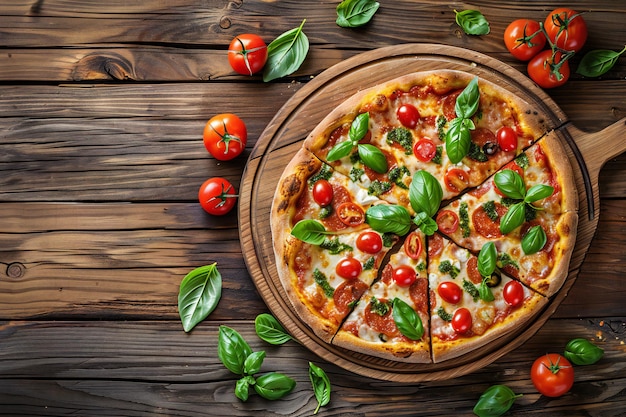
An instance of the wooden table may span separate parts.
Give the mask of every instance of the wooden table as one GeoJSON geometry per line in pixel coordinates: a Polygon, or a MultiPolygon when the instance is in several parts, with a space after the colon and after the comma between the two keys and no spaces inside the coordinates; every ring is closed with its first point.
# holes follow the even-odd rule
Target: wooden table
{"type": "MultiPolygon", "coordinates": [[[[618,416],[626,414],[626,153],[608,161],[600,175],[600,216],[598,229],[573,288],[550,320],[527,343],[479,371],[450,380],[406,384],[367,378],[325,361],[294,341],[275,348],[256,338],[253,319],[268,309],[253,284],[242,255],[236,210],[221,218],[206,215],[197,202],[197,189],[207,177],[222,176],[239,186],[244,166],[259,136],[284,103],[323,70],[367,50],[411,42],[439,43],[479,51],[524,72],[526,66],[510,57],[502,42],[503,29],[515,18],[541,19],[560,2],[439,3],[406,1],[384,2],[371,23],[360,29],[347,29],[336,26],[335,2],[190,0],[81,2],[20,0],[0,4],[0,169],[0,415],[187,415],[311,415],[317,404],[307,375],[309,360],[326,370],[333,386],[332,401],[319,415],[469,415],[480,394],[492,384],[505,384],[523,395],[508,415],[618,416]],[[253,31],[269,41],[303,20],[312,48],[299,72],[271,83],[234,74],[226,58],[227,45],[235,35],[253,31]],[[296,391],[273,403],[253,394],[245,404],[233,396],[236,378],[217,359],[217,331],[222,323],[239,331],[255,350],[267,351],[263,371],[281,371],[297,380],[296,391]],[[605,357],[595,365],[576,368],[576,385],[564,397],[552,399],[539,395],[529,380],[530,365],[539,354],[560,350],[573,337],[589,338],[605,349],[605,357]],[[217,261],[225,289],[216,311],[188,335],[182,329],[176,309],[180,280],[190,269],[217,261]],[[207,119],[221,112],[236,112],[249,128],[248,148],[243,156],[231,162],[216,161],[204,150],[201,134],[207,119]],[[492,26],[489,36],[467,37],[454,22],[454,10],[480,8],[492,26]]],[[[622,59],[608,74],[593,80],[575,74],[565,86],[547,92],[577,128],[597,132],[626,115],[626,60],[622,59]]],[[[626,37],[626,1],[578,1],[569,6],[586,12],[590,38],[584,48],[622,50],[626,37]]],[[[571,60],[575,68],[581,53],[571,60]]]]}

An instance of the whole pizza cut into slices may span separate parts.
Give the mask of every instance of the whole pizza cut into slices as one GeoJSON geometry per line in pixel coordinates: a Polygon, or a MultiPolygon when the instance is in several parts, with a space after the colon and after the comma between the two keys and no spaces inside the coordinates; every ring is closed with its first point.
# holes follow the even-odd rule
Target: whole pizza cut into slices
{"type": "Polygon", "coordinates": [[[409,363],[439,363],[497,344],[497,340],[525,329],[564,284],[576,238],[578,195],[568,158],[557,137],[547,133],[543,114],[510,92],[486,80],[459,70],[415,72],[358,92],[334,109],[313,129],[282,172],[272,203],[270,221],[278,278],[295,316],[323,341],[348,350],[388,360],[409,363]]]}

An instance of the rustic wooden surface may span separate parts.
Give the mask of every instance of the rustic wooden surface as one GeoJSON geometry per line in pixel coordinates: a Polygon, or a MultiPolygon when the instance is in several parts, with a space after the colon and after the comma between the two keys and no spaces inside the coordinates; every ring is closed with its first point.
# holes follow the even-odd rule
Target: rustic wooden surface
{"type": "MultiPolygon", "coordinates": [[[[523,71],[525,66],[511,59],[500,40],[507,23],[518,17],[541,19],[561,2],[385,2],[370,24],[358,30],[335,26],[335,2],[190,0],[93,2],[16,0],[0,4],[0,269],[0,415],[178,415],[311,415],[317,405],[306,373],[309,359],[324,367],[333,385],[332,401],[319,415],[468,415],[483,389],[500,382],[523,394],[508,415],[618,416],[626,414],[626,279],[626,154],[610,159],[600,173],[600,223],[575,284],[553,317],[523,346],[477,372],[452,380],[414,384],[386,382],[358,376],[319,358],[293,341],[279,347],[271,347],[254,336],[253,319],[267,309],[250,279],[241,249],[236,211],[220,219],[206,215],[196,202],[197,187],[208,177],[222,175],[237,185],[256,140],[284,103],[324,69],[367,50],[411,42],[440,43],[479,51],[523,71]],[[244,32],[258,32],[267,42],[305,19],[311,48],[305,64],[292,76],[270,83],[233,74],[224,54],[231,37],[244,32]],[[216,358],[217,327],[225,323],[239,331],[255,349],[268,352],[262,371],[281,371],[297,379],[297,389],[283,400],[271,402],[254,395],[244,404],[234,397],[235,378],[216,358]],[[564,397],[552,399],[538,395],[527,377],[532,360],[546,351],[560,351],[573,336],[592,339],[605,349],[605,357],[597,365],[577,368],[574,389],[564,397]],[[185,334],[179,322],[176,301],[180,280],[192,268],[217,261],[225,282],[219,307],[190,334],[185,334]],[[200,135],[208,117],[229,110],[245,119],[250,137],[245,155],[231,162],[217,162],[205,152],[200,135]],[[492,34],[479,37],[465,36],[454,23],[453,9],[481,9],[491,24],[492,34]]],[[[626,58],[622,58],[613,70],[597,80],[574,75],[564,87],[546,91],[577,128],[587,132],[599,131],[626,115],[626,58]]],[[[581,1],[568,3],[585,14],[590,36],[585,49],[622,49],[626,40],[626,1],[581,1]]]]}

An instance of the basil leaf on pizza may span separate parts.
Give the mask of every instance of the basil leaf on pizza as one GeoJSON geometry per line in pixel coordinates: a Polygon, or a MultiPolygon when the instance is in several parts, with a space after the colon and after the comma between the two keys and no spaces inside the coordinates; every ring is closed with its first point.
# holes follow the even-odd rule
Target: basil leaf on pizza
{"type": "Polygon", "coordinates": [[[318,221],[309,219],[299,221],[293,228],[290,233],[295,237],[307,243],[315,245],[321,245],[325,241],[327,232],[324,226],[318,221]]]}
{"type": "Polygon", "coordinates": [[[471,144],[471,133],[470,131],[473,126],[473,122],[469,119],[459,118],[454,118],[449,124],[449,128],[445,136],[445,148],[449,158],[453,164],[459,163],[469,152],[471,144]]]}
{"type": "Polygon", "coordinates": [[[412,340],[417,340],[421,339],[424,333],[424,328],[421,320],[418,314],[405,302],[398,298],[394,298],[392,305],[392,315],[395,323],[401,333],[408,338],[412,340]]]}
{"type": "Polygon", "coordinates": [[[483,277],[490,277],[494,271],[496,267],[497,257],[497,251],[494,243],[490,241],[483,245],[480,252],[478,256],[478,262],[477,266],[478,270],[483,277]]]}
{"type": "Polygon", "coordinates": [[[349,137],[352,143],[356,145],[367,133],[369,129],[369,113],[365,112],[358,115],[353,121],[350,128],[349,133],[349,137]]]}
{"type": "Polygon", "coordinates": [[[385,156],[379,149],[374,146],[370,144],[358,144],[358,148],[357,146],[359,156],[365,165],[373,170],[378,173],[386,173],[388,169],[387,161],[385,156]]]}
{"type": "Polygon", "coordinates": [[[520,202],[510,206],[508,210],[502,218],[500,224],[500,230],[503,234],[507,234],[514,230],[523,224],[525,220],[526,214],[526,206],[524,202],[520,202]]]}
{"type": "Polygon", "coordinates": [[[497,188],[505,195],[510,198],[517,200],[523,200],[526,195],[526,191],[523,179],[518,173],[510,169],[506,169],[495,174],[494,179],[497,188]]]}
{"type": "Polygon", "coordinates": [[[365,214],[366,218],[366,223],[370,225],[374,230],[380,233],[393,233],[402,236],[408,233],[412,223],[410,214],[406,208],[398,205],[392,205],[380,204],[368,208],[365,214]]]}
{"type": "Polygon", "coordinates": [[[455,105],[455,111],[457,118],[468,119],[472,117],[476,112],[478,108],[480,95],[478,85],[478,78],[475,76],[457,98],[455,105]]]}
{"type": "Polygon", "coordinates": [[[428,216],[425,212],[419,212],[414,216],[413,222],[425,235],[430,236],[434,234],[438,229],[438,225],[436,221],[432,218],[428,216]]]}
{"type": "Polygon", "coordinates": [[[528,190],[523,200],[527,203],[531,203],[551,196],[554,192],[554,187],[542,184],[538,184],[533,186],[528,190]]]}
{"type": "Polygon", "coordinates": [[[443,191],[440,184],[433,175],[424,170],[420,170],[415,173],[409,189],[409,198],[411,206],[415,211],[417,213],[422,212],[426,213],[429,217],[433,217],[439,208],[443,197],[443,191]]]}
{"type": "Polygon", "coordinates": [[[327,156],[327,161],[332,162],[338,160],[349,155],[354,147],[353,143],[350,141],[347,141],[336,144],[330,151],[327,156]]]}
{"type": "Polygon", "coordinates": [[[544,230],[540,225],[536,225],[529,229],[525,236],[522,239],[521,245],[523,250],[526,255],[530,255],[535,253],[539,251],[544,247],[547,242],[547,238],[546,234],[544,230]]]}

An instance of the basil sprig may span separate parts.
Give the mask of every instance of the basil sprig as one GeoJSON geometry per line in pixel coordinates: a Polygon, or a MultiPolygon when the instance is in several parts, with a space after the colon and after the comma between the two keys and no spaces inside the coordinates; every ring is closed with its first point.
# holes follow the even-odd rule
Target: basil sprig
{"type": "Polygon", "coordinates": [[[511,407],[517,398],[521,397],[523,394],[515,394],[511,389],[504,385],[493,385],[486,390],[480,397],[473,410],[474,414],[480,417],[497,417],[506,413],[511,407]]]}
{"type": "Polygon", "coordinates": [[[376,147],[370,144],[360,144],[359,142],[367,133],[369,129],[369,113],[360,113],[353,121],[349,130],[348,136],[348,140],[337,144],[330,150],[327,156],[327,161],[332,162],[348,156],[356,146],[359,157],[363,162],[367,166],[378,173],[386,173],[388,169],[388,165],[385,155],[376,147]]]}
{"type": "Polygon", "coordinates": [[[275,317],[267,313],[260,313],[255,319],[255,330],[259,338],[273,345],[281,345],[293,339],[285,330],[275,317]]]}
{"type": "Polygon", "coordinates": [[[184,331],[189,332],[199,323],[205,319],[216,307],[221,297],[222,285],[221,275],[217,268],[217,262],[213,264],[197,268],[188,273],[181,282],[178,297],[178,308],[184,331]]]}
{"type": "Polygon", "coordinates": [[[357,27],[362,26],[369,22],[379,8],[380,4],[378,2],[371,0],[344,0],[336,8],[337,15],[336,24],[341,27],[357,27]]]}
{"type": "Polygon", "coordinates": [[[267,82],[279,78],[289,75],[298,70],[304,61],[308,53],[309,47],[309,41],[302,29],[307,19],[304,19],[299,27],[292,29],[281,34],[268,45],[267,49],[268,55],[263,74],[263,81],[267,82]]]}
{"type": "Polygon", "coordinates": [[[327,405],[330,401],[331,389],[331,384],[329,379],[324,370],[311,362],[309,362],[309,376],[318,404],[313,414],[317,414],[320,408],[327,405]]]}
{"type": "Polygon", "coordinates": [[[398,329],[403,335],[412,340],[420,340],[424,333],[424,328],[420,316],[415,312],[411,306],[404,301],[396,297],[393,301],[392,306],[392,316],[398,329]]]}
{"type": "Polygon", "coordinates": [[[478,108],[480,95],[478,85],[478,78],[475,76],[457,98],[455,106],[455,113],[457,117],[449,122],[449,127],[445,135],[445,147],[448,157],[453,164],[460,162],[469,152],[471,143],[471,130],[475,129],[474,122],[470,119],[476,112],[478,108]]]}
{"type": "Polygon", "coordinates": [[[461,27],[466,34],[471,35],[485,35],[490,33],[490,27],[489,23],[482,13],[476,10],[464,10],[460,12],[454,10],[456,23],[461,27]]]}
{"type": "Polygon", "coordinates": [[[587,77],[597,77],[602,75],[609,71],[617,62],[620,56],[626,51],[626,47],[619,52],[611,50],[593,50],[586,53],[581,60],[579,64],[576,72],[587,77]]]}
{"type": "Polygon", "coordinates": [[[310,244],[320,246],[325,240],[328,233],[323,224],[315,220],[309,219],[305,219],[300,221],[291,229],[291,234],[298,239],[310,244]]]}
{"type": "MultiPolygon", "coordinates": [[[[506,196],[515,200],[522,200],[510,206],[507,212],[502,218],[500,224],[500,230],[503,234],[507,234],[523,224],[526,218],[526,210],[528,205],[534,210],[541,209],[531,204],[552,195],[554,191],[554,187],[543,184],[537,184],[526,190],[524,182],[520,175],[516,172],[510,169],[506,169],[497,173],[494,177],[494,181],[498,189],[506,196]]],[[[534,233],[545,233],[543,229],[534,233]]]]}
{"type": "Polygon", "coordinates": [[[218,357],[229,371],[242,377],[237,382],[235,388],[235,394],[241,401],[247,401],[249,394],[249,389],[252,385],[255,391],[262,397],[269,400],[278,400],[293,390],[296,384],[292,378],[276,372],[271,372],[255,378],[254,374],[259,372],[265,357],[265,351],[253,352],[250,346],[237,331],[222,324],[219,328],[218,345],[218,357]]]}
{"type": "Polygon", "coordinates": [[[497,250],[493,242],[487,242],[481,249],[478,256],[477,268],[482,277],[482,281],[478,290],[480,299],[487,302],[493,301],[494,297],[490,287],[487,285],[487,281],[490,279],[496,268],[497,256],[497,250]]]}

